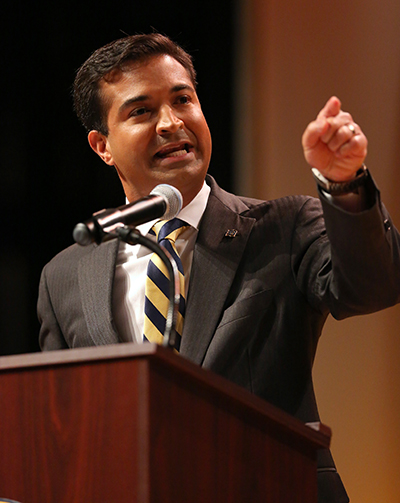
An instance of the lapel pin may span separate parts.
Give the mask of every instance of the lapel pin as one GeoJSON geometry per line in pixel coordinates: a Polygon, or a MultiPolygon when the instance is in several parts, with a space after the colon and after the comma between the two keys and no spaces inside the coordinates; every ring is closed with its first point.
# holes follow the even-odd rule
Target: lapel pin
{"type": "Polygon", "coordinates": [[[235,229],[228,229],[225,234],[224,236],[228,238],[235,238],[239,233],[239,231],[235,229]]]}

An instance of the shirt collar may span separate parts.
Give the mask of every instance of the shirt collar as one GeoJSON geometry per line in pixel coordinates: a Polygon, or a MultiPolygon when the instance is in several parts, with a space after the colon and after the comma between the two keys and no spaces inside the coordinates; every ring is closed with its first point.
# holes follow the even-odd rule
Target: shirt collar
{"type": "MultiPolygon", "coordinates": [[[[199,223],[207,205],[208,200],[211,188],[204,181],[202,188],[192,201],[180,211],[177,217],[186,222],[194,228],[198,230],[199,223]]],[[[137,230],[143,235],[146,236],[152,227],[159,219],[154,220],[137,226],[137,230]]]]}

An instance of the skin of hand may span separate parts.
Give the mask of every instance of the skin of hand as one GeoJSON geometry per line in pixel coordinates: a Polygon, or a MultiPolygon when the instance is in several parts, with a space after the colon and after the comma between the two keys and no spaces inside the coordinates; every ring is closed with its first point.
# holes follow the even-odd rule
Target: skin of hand
{"type": "Polygon", "coordinates": [[[343,182],[353,179],[359,169],[363,165],[367,152],[367,139],[359,125],[354,122],[352,116],[341,109],[341,101],[333,95],[327,102],[318,115],[316,119],[307,126],[302,138],[302,142],[305,158],[309,165],[315,168],[328,179],[335,182],[343,182]]]}

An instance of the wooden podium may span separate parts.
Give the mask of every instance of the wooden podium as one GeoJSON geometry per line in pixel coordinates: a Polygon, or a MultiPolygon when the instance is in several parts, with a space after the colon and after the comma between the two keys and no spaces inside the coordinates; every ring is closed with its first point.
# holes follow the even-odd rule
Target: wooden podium
{"type": "Polygon", "coordinates": [[[330,432],[328,427],[311,428],[241,388],[212,373],[195,365],[169,350],[152,344],[141,345],[122,344],[118,345],[4,357],[0,358],[0,497],[18,500],[22,503],[311,503],[317,502],[316,464],[316,449],[329,446],[330,432]]]}

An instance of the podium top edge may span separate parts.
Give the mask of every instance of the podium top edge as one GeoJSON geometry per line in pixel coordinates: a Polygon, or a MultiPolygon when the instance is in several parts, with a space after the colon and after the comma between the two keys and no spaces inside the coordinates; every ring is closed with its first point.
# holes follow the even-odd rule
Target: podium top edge
{"type": "Polygon", "coordinates": [[[37,352],[4,356],[0,357],[0,372],[3,370],[9,370],[13,368],[18,368],[77,363],[92,360],[104,360],[118,358],[125,358],[143,356],[154,354],[160,349],[164,349],[152,343],[145,344],[121,343],[119,344],[88,347],[41,352],[37,352]]]}

